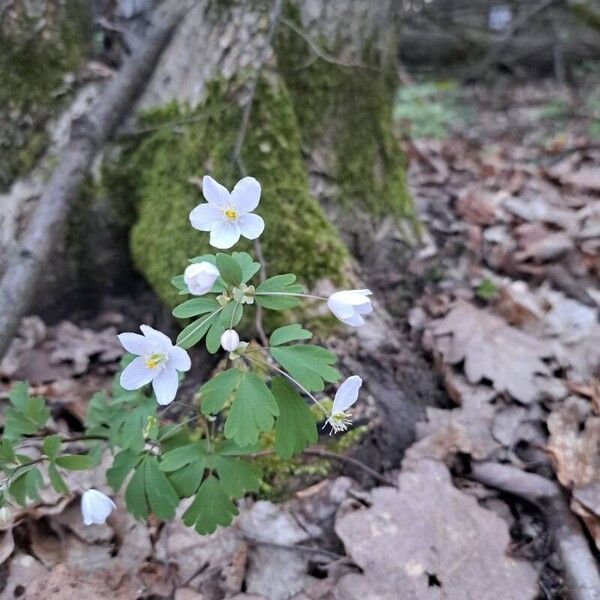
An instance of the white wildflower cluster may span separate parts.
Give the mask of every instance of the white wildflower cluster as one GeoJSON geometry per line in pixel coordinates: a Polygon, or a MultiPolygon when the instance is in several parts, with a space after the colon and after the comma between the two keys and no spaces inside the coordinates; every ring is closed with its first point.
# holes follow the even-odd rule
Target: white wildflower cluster
{"type": "MultiPolygon", "coordinates": [[[[262,234],[265,226],[263,219],[253,212],[259,205],[261,190],[259,182],[250,176],[242,178],[230,192],[210,176],[204,176],[202,189],[206,202],[193,209],[189,216],[191,224],[197,230],[210,233],[210,244],[219,249],[228,249],[235,245],[241,236],[254,241],[262,234]]],[[[142,334],[127,332],[119,334],[119,339],[125,350],[135,356],[120,375],[120,384],[126,390],[137,390],[151,383],[158,405],[168,405],[175,399],[179,383],[179,374],[190,369],[191,361],[186,349],[172,343],[168,336],[147,325],[140,325],[142,334]]],[[[323,298],[296,293],[274,292],[281,295],[303,296],[325,300],[330,311],[335,317],[348,326],[359,327],[365,323],[364,317],[372,312],[371,291],[367,289],[337,291],[327,298],[323,298]]],[[[346,430],[351,423],[350,407],[357,401],[362,382],[360,376],[354,375],[347,378],[339,387],[325,421],[335,433],[346,430]]],[[[196,297],[211,293],[221,276],[219,268],[211,262],[203,260],[186,266],[183,276],[186,291],[196,297]]],[[[83,494],[81,502],[82,517],[86,525],[104,523],[116,505],[109,497],[95,489],[90,489],[83,494]]],[[[234,358],[243,353],[247,345],[232,326],[220,335],[220,346],[234,358]]],[[[253,304],[255,287],[242,284],[231,292],[240,304],[253,304]]],[[[222,304],[231,301],[230,297],[219,296],[217,300],[222,304]]],[[[311,399],[316,400],[307,392],[311,399]]]]}

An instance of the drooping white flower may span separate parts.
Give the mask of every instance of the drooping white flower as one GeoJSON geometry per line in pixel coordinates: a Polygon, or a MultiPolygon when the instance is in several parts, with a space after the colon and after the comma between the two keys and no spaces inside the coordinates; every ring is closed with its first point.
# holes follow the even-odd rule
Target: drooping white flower
{"type": "Polygon", "coordinates": [[[178,386],[178,371],[186,372],[190,369],[191,363],[188,353],[183,349],[173,344],[166,335],[146,325],[140,327],[143,334],[129,333],[118,334],[119,339],[125,350],[138,356],[123,370],[120,379],[120,385],[127,390],[138,389],[151,382],[158,403],[162,405],[168,404],[174,400],[178,386]]]}
{"type": "Polygon", "coordinates": [[[326,421],[331,427],[333,433],[335,433],[346,430],[351,422],[351,420],[347,410],[357,401],[360,388],[363,382],[360,376],[353,375],[346,379],[340,386],[335,396],[330,415],[326,421]]]}
{"type": "Polygon", "coordinates": [[[350,290],[340,291],[333,294],[327,299],[327,304],[332,313],[341,321],[350,326],[357,327],[364,324],[364,320],[363,316],[370,314],[373,310],[369,296],[373,293],[367,289],[362,289],[360,290],[350,290]]]}
{"type": "Polygon", "coordinates": [[[95,489],[89,489],[82,495],[81,502],[81,510],[84,524],[87,526],[94,524],[104,524],[107,518],[116,507],[113,501],[105,494],[95,489]]]}
{"type": "Polygon", "coordinates": [[[238,333],[232,329],[227,329],[221,336],[220,340],[222,348],[227,351],[232,352],[236,350],[240,344],[240,339],[238,333]]]}
{"type": "Polygon", "coordinates": [[[201,295],[205,294],[211,290],[216,280],[220,274],[218,268],[208,261],[191,264],[184,270],[184,281],[190,293],[194,295],[201,295]]]}
{"type": "Polygon", "coordinates": [[[264,222],[262,218],[252,212],[259,204],[261,189],[259,182],[251,177],[245,177],[237,183],[231,193],[223,186],[209,176],[204,176],[202,188],[207,203],[201,204],[192,210],[189,216],[192,226],[201,231],[210,231],[210,245],[220,249],[226,249],[232,247],[239,239],[241,235],[249,239],[254,239],[260,236],[264,229],[264,222]]]}

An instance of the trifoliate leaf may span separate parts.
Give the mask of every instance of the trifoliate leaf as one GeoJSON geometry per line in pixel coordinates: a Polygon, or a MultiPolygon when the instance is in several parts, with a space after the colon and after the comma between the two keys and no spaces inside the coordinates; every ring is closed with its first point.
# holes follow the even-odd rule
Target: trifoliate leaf
{"type": "Polygon", "coordinates": [[[82,455],[69,454],[65,455],[59,456],[53,461],[59,466],[65,469],[70,470],[85,470],[90,468],[93,464],[93,462],[88,455],[82,455]]]}
{"type": "Polygon", "coordinates": [[[338,370],[330,366],[336,362],[336,356],[322,347],[298,344],[298,345],[271,348],[271,353],[274,359],[287,370],[289,374],[310,391],[323,391],[325,382],[337,382],[341,376],[338,370]]]}
{"type": "Polygon", "coordinates": [[[217,472],[222,489],[228,496],[237,498],[241,497],[248,491],[258,491],[260,483],[261,472],[258,468],[249,463],[237,458],[221,456],[214,456],[211,462],[212,466],[217,472]]]}
{"type": "Polygon", "coordinates": [[[219,271],[221,277],[225,283],[234,286],[239,285],[242,281],[243,276],[241,267],[232,257],[227,254],[221,253],[216,254],[216,265],[219,271]]]}
{"type": "Polygon", "coordinates": [[[28,386],[24,383],[19,381],[11,390],[9,394],[9,398],[12,405],[5,410],[4,417],[4,426],[3,437],[10,439],[18,439],[24,435],[30,435],[36,432],[45,425],[50,415],[50,411],[47,407],[42,397],[30,397],[28,393],[28,386]]]}
{"type": "Polygon", "coordinates": [[[224,527],[230,524],[234,516],[238,514],[237,509],[224,492],[218,480],[212,475],[203,481],[197,493],[195,499],[183,515],[182,519],[185,525],[190,526],[194,526],[197,532],[203,535],[213,533],[219,524],[224,527]]]}
{"type": "Polygon", "coordinates": [[[142,404],[136,407],[128,413],[122,424],[120,440],[120,447],[124,449],[130,449],[137,454],[142,451],[145,442],[144,438],[144,434],[148,421],[148,417],[155,416],[156,412],[156,403],[149,399],[145,399],[142,404]]]}
{"type": "Polygon", "coordinates": [[[205,296],[188,300],[177,306],[172,313],[176,318],[187,318],[209,313],[218,309],[219,305],[215,297],[210,296],[210,297],[205,296]]]}
{"type": "Polygon", "coordinates": [[[190,463],[206,458],[206,453],[201,443],[194,443],[176,448],[162,455],[160,466],[160,470],[167,472],[175,471],[190,463]]]}
{"type": "Polygon", "coordinates": [[[19,412],[23,414],[27,411],[27,407],[29,398],[28,386],[26,382],[20,381],[15,383],[9,392],[9,399],[11,403],[19,412]]]}
{"type": "Polygon", "coordinates": [[[57,435],[51,435],[45,437],[42,444],[42,450],[50,459],[54,459],[57,455],[61,446],[61,438],[57,435]]]}
{"type": "Polygon", "coordinates": [[[150,508],[157,517],[161,519],[172,519],[175,515],[175,511],[179,503],[179,497],[166,475],[160,469],[156,457],[148,457],[145,461],[145,480],[146,494],[150,508]]]}
{"type": "Polygon", "coordinates": [[[301,285],[295,284],[296,276],[292,274],[283,274],[269,278],[263,282],[256,288],[255,297],[255,301],[262,306],[268,309],[277,310],[283,310],[295,307],[299,301],[296,296],[288,296],[285,294],[295,294],[302,293],[303,289],[301,285]]]}
{"type": "Polygon", "coordinates": [[[242,273],[242,284],[247,282],[261,269],[260,263],[254,262],[252,258],[248,253],[242,252],[232,252],[232,258],[237,262],[241,269],[242,273]]]}
{"type": "Polygon", "coordinates": [[[271,346],[278,346],[292,341],[309,339],[312,338],[312,333],[305,329],[304,330],[300,324],[293,324],[278,328],[271,334],[269,342],[271,346]]]}
{"type": "Polygon", "coordinates": [[[176,471],[169,473],[168,477],[180,497],[190,497],[196,492],[202,480],[208,457],[203,458],[188,464],[176,471]]]}
{"type": "Polygon", "coordinates": [[[275,440],[274,447],[275,451],[281,458],[288,459],[295,454],[303,451],[307,446],[316,442],[318,438],[317,428],[312,412],[305,402],[283,377],[275,377],[272,382],[272,391],[279,408],[279,415],[275,424],[275,440]]]}
{"type": "Polygon", "coordinates": [[[106,480],[116,493],[123,483],[128,474],[136,465],[140,459],[140,455],[128,449],[121,451],[115,455],[112,466],[106,471],[106,480]]]}
{"type": "Polygon", "coordinates": [[[48,473],[51,485],[57,493],[62,494],[69,494],[69,489],[66,483],[60,474],[55,464],[51,462],[48,465],[48,473]]]}
{"type": "Polygon", "coordinates": [[[229,400],[239,384],[243,373],[237,369],[230,369],[220,373],[206,383],[200,388],[201,404],[201,410],[204,415],[214,414],[220,411],[228,400],[229,400]]]}
{"type": "Polygon", "coordinates": [[[272,430],[274,417],[278,415],[279,410],[271,392],[262,380],[254,373],[248,372],[243,374],[234,396],[233,402],[225,424],[224,433],[226,438],[232,438],[240,446],[256,443],[260,432],[272,430]]]}
{"type": "Polygon", "coordinates": [[[149,507],[146,495],[145,465],[143,460],[136,468],[134,473],[126,489],[125,496],[126,503],[128,510],[136,519],[147,518],[149,513],[149,507]]]}
{"type": "Polygon", "coordinates": [[[189,348],[201,340],[208,330],[218,317],[219,312],[216,311],[207,316],[203,316],[190,324],[181,331],[177,338],[177,345],[185,349],[189,348]]]}

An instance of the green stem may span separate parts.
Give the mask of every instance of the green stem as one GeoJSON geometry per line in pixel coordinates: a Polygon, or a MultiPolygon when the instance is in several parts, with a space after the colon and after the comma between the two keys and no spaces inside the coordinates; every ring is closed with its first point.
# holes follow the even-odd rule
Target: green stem
{"type": "Polygon", "coordinates": [[[286,296],[301,297],[305,298],[321,300],[325,301],[329,300],[326,297],[308,294],[298,293],[276,292],[255,292],[254,295],[256,296],[260,295],[264,296],[271,295],[286,296]]]}

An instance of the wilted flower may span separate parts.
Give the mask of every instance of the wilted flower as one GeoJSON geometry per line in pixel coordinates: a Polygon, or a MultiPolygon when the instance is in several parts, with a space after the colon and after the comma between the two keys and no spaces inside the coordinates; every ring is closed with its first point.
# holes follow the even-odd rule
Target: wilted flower
{"type": "Polygon", "coordinates": [[[254,239],[260,236],[264,229],[264,222],[262,218],[252,212],[259,204],[261,189],[259,182],[251,177],[245,177],[237,183],[231,193],[223,186],[209,176],[204,176],[202,188],[207,203],[201,204],[192,210],[189,216],[192,226],[201,231],[210,231],[210,245],[220,249],[226,249],[232,247],[239,239],[241,235],[249,239],[254,239]]]}
{"type": "Polygon", "coordinates": [[[178,386],[178,371],[188,371],[192,365],[188,354],[184,349],[173,345],[170,339],[162,333],[146,325],[140,327],[143,334],[129,333],[122,333],[118,337],[125,350],[137,356],[123,371],[120,378],[120,385],[127,390],[137,389],[151,382],[155,394],[159,404],[164,405],[169,404],[175,397],[178,386]]]}
{"type": "Polygon", "coordinates": [[[205,294],[211,290],[216,280],[220,274],[218,268],[208,261],[188,265],[184,272],[184,281],[190,293],[196,295],[201,295],[205,294]]]}
{"type": "Polygon", "coordinates": [[[372,293],[369,289],[363,289],[361,290],[349,290],[336,292],[329,297],[327,304],[332,313],[341,321],[347,325],[356,327],[364,324],[364,320],[363,316],[372,313],[372,308],[371,301],[369,297],[372,293]]]}
{"type": "Polygon", "coordinates": [[[345,431],[351,422],[350,415],[346,412],[348,408],[354,404],[358,398],[359,391],[363,381],[359,376],[354,375],[346,379],[340,386],[334,398],[330,415],[325,423],[331,425],[332,432],[336,432],[345,431]]]}
{"type": "Polygon", "coordinates": [[[116,507],[113,501],[105,494],[95,489],[88,489],[83,495],[81,499],[81,510],[84,523],[87,526],[94,524],[104,524],[107,518],[116,507]]]}
{"type": "Polygon", "coordinates": [[[238,347],[240,343],[240,339],[238,333],[232,329],[227,329],[221,336],[220,340],[222,348],[227,351],[231,352],[235,351],[238,347]]]}

